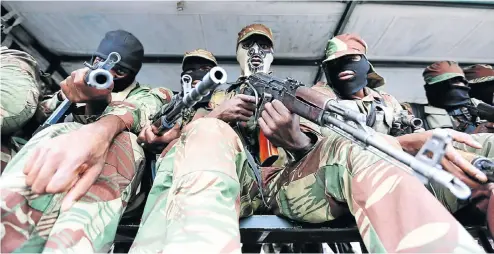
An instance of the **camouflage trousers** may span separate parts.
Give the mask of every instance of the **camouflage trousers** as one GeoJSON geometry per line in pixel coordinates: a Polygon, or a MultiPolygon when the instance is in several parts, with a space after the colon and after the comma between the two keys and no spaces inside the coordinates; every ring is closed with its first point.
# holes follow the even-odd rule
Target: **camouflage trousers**
{"type": "Polygon", "coordinates": [[[144,153],[141,147],[136,142],[137,137],[131,133],[123,132],[116,137],[110,147],[102,173],[84,197],[75,203],[72,208],[64,212],[60,212],[60,204],[66,193],[36,195],[26,186],[23,168],[38,145],[52,138],[76,130],[83,125],[76,123],[65,123],[52,126],[38,133],[23,147],[6,168],[4,174],[0,177],[1,211],[1,253],[14,252],[28,253],[51,252],[79,252],[83,253],[100,252],[107,252],[113,243],[119,221],[129,200],[131,191],[138,184],[135,179],[136,173],[144,168],[144,153]]]}
{"type": "Polygon", "coordinates": [[[0,74],[1,78],[0,93],[0,127],[2,135],[9,135],[23,127],[26,122],[33,116],[37,108],[40,95],[39,85],[40,83],[39,71],[37,63],[33,57],[22,51],[1,48],[1,63],[0,74]]]}
{"type": "MultiPolygon", "coordinates": [[[[385,161],[341,136],[334,133],[319,140],[314,149],[298,163],[285,168],[262,172],[270,208],[276,214],[300,221],[314,223],[329,221],[348,213],[353,213],[365,244],[370,252],[483,252],[470,235],[412,174],[385,161]]],[[[159,171],[147,202],[142,224],[130,252],[181,252],[185,253],[204,252],[240,253],[239,217],[250,215],[259,205],[258,188],[247,165],[245,152],[238,137],[228,125],[216,119],[200,119],[190,124],[178,143],[158,164],[159,171]]]]}

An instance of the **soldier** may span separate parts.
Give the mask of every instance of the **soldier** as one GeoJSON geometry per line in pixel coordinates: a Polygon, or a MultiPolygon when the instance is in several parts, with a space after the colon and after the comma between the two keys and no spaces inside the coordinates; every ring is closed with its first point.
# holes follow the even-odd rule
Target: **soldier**
{"type": "Polygon", "coordinates": [[[335,37],[329,40],[326,53],[326,58],[323,62],[323,67],[328,83],[326,84],[320,82],[313,88],[335,98],[343,99],[340,102],[346,106],[367,116],[366,125],[381,133],[388,134],[395,136],[418,130],[419,128],[414,129],[410,126],[405,126],[397,121],[404,113],[404,117],[412,118],[403,109],[398,101],[391,95],[375,89],[384,85],[386,81],[375,70],[371,63],[366,59],[367,47],[365,41],[355,34],[343,34],[335,37]]]}
{"type": "MultiPolygon", "coordinates": [[[[149,90],[147,87],[142,87],[135,79],[141,68],[144,55],[144,48],[140,41],[132,34],[123,30],[116,30],[105,33],[105,38],[101,41],[91,60],[93,64],[105,60],[112,51],[120,52],[122,59],[111,71],[114,78],[113,80],[114,84],[111,96],[107,96],[105,91],[101,95],[95,94],[90,98],[78,98],[74,102],[85,101],[82,105],[75,109],[72,115],[74,121],[85,124],[94,121],[105,109],[111,101],[121,101],[137,93],[149,90]]],[[[40,104],[40,109],[38,112],[38,119],[46,119],[66,98],[63,88],[48,99],[43,100],[40,104]]]]}
{"type": "Polygon", "coordinates": [[[101,115],[93,122],[83,125],[77,122],[56,124],[37,133],[13,159],[0,178],[2,219],[1,252],[37,252],[48,251],[107,252],[113,243],[118,223],[127,204],[138,185],[136,174],[144,167],[144,156],[142,148],[136,143],[137,135],[148,121],[149,116],[155,114],[159,108],[171,100],[172,92],[165,88],[153,89],[139,86],[133,77],[140,70],[144,53],[142,45],[132,34],[122,31],[108,32],[94,56],[104,59],[110,52],[117,51],[122,57],[120,64],[110,71],[118,82],[121,77],[126,83],[114,82],[118,92],[125,93],[119,98],[110,93],[110,90],[97,90],[86,85],[83,78],[88,72],[87,68],[76,70],[61,83],[61,88],[66,97],[74,103],[82,103],[98,99],[105,102],[111,102],[101,115]],[[120,69],[126,67],[127,72],[120,69]]]}
{"type": "MultiPolygon", "coordinates": [[[[423,107],[423,109],[415,110],[417,116],[420,116],[424,122],[426,129],[445,128],[450,128],[461,132],[472,133],[476,133],[482,129],[482,126],[486,121],[472,114],[471,109],[477,106],[481,101],[470,97],[468,83],[462,70],[456,62],[450,61],[441,61],[428,66],[423,73],[424,80],[426,83],[424,86],[429,105],[423,107]]],[[[482,144],[483,149],[479,151],[460,145],[456,147],[466,150],[475,152],[480,155],[494,159],[494,149],[490,148],[494,145],[494,135],[485,133],[474,135],[474,137],[477,141],[482,144]]]]}
{"type": "Polygon", "coordinates": [[[3,170],[12,158],[25,142],[24,140],[16,135],[34,115],[40,98],[40,76],[38,64],[34,58],[28,54],[24,52],[1,46],[1,86],[0,93],[1,100],[0,126],[2,138],[0,172],[3,172],[3,170]]]}
{"type": "MultiPolygon", "coordinates": [[[[196,120],[188,125],[179,140],[157,164],[166,184],[154,189],[150,207],[146,206],[144,225],[140,230],[130,252],[194,252],[207,250],[211,252],[240,252],[238,218],[251,215],[262,206],[278,214],[295,220],[315,223],[329,221],[348,213],[354,215],[367,248],[372,252],[443,252],[458,251],[481,252],[478,246],[468,234],[414,176],[331,131],[322,136],[319,131],[299,124],[298,118],[278,101],[267,103],[259,121],[260,131],[255,124],[251,130],[240,122],[253,116],[250,99],[243,106],[222,103],[237,99],[243,101],[239,90],[243,89],[243,82],[237,82],[224,101],[213,105],[218,106],[205,118],[196,120]],[[271,142],[291,155],[292,161],[283,163],[283,168],[262,168],[261,179],[256,177],[257,160],[251,163],[252,157],[244,140],[248,138],[255,140],[261,130],[271,142]],[[165,223],[156,223],[156,218],[160,218],[165,223]],[[240,127],[252,132],[241,132],[240,127]],[[425,211],[435,211],[424,216],[425,211]],[[389,227],[389,221],[393,221],[393,227],[389,227]],[[399,209],[399,213],[388,213],[399,209]],[[237,126],[234,131],[229,125],[237,126]],[[408,200],[404,204],[398,200],[408,200]]],[[[428,132],[406,135],[396,138],[382,136],[394,145],[412,153],[417,151],[429,136],[428,132]]],[[[449,149],[447,157],[462,169],[485,181],[485,176],[459,156],[454,150],[449,149]]],[[[269,34],[262,25],[252,25],[243,29],[239,36],[239,47],[244,47],[245,34],[269,34]]],[[[478,147],[468,135],[452,132],[456,139],[478,147]]],[[[242,75],[249,75],[248,64],[242,66],[242,75]]],[[[225,92],[215,94],[216,98],[225,98],[225,92]]],[[[246,59],[240,55],[236,59],[246,59]]]]}
{"type": "Polygon", "coordinates": [[[478,64],[463,68],[464,73],[467,80],[470,85],[470,97],[478,99],[482,101],[487,104],[494,105],[494,71],[491,65],[482,64],[478,64]]]}
{"type": "MultiPolygon", "coordinates": [[[[404,170],[393,165],[335,133],[325,136],[318,136],[318,141],[308,151],[304,158],[285,168],[263,173],[263,187],[268,189],[269,208],[277,214],[299,221],[318,223],[332,220],[349,212],[354,215],[365,244],[370,252],[450,252],[454,251],[483,252],[465,229],[444,209],[416,178],[404,170]],[[390,210],[401,212],[389,214],[390,210]],[[389,227],[389,221],[393,221],[393,225],[389,227]],[[426,211],[433,211],[425,216],[426,211]]],[[[130,253],[145,252],[178,252],[191,253],[205,250],[216,253],[240,253],[240,240],[238,218],[249,214],[256,207],[252,197],[259,199],[258,186],[248,168],[246,151],[239,137],[227,123],[213,119],[203,118],[193,122],[186,127],[179,141],[158,164],[159,169],[169,172],[168,179],[169,184],[161,189],[161,193],[150,216],[160,216],[164,223],[153,223],[148,216],[148,230],[140,229],[130,253]]],[[[394,140],[407,150],[418,150],[431,132],[405,135],[394,140]]],[[[285,128],[291,125],[283,125],[271,115],[280,102],[274,101],[274,107],[268,106],[263,120],[275,122],[275,128],[285,128]]],[[[454,150],[448,150],[448,157],[460,166],[478,173],[465,161],[455,159],[454,150]]],[[[451,132],[457,138],[474,145],[466,134],[451,132]]],[[[283,139],[293,139],[291,131],[285,129],[283,139]]],[[[281,140],[281,135],[276,137],[269,135],[269,138],[281,140]]],[[[289,112],[282,117],[290,118],[289,112]]],[[[271,129],[266,129],[264,133],[270,133],[271,129]]]]}
{"type": "MultiPolygon", "coordinates": [[[[211,110],[210,104],[211,94],[207,95],[191,109],[186,109],[182,112],[182,116],[179,124],[161,136],[158,136],[158,131],[156,127],[151,125],[150,124],[143,128],[138,138],[138,142],[143,146],[150,149],[157,154],[166,154],[176,141],[176,140],[170,143],[163,143],[162,140],[168,140],[173,137],[174,140],[180,136],[180,129],[195,119],[206,116],[211,110]]],[[[187,93],[199,83],[202,79],[213,67],[217,66],[217,62],[216,59],[212,53],[203,49],[197,49],[186,53],[185,54],[182,63],[182,71],[180,80],[182,87],[181,93],[187,93]]]]}

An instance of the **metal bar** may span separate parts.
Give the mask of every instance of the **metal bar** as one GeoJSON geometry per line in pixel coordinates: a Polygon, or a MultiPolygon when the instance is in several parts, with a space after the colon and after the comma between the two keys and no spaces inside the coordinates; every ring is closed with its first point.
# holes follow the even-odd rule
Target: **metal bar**
{"type": "MultiPolygon", "coordinates": [[[[328,40],[332,38],[334,36],[338,35],[343,32],[348,22],[350,17],[359,1],[348,1],[346,5],[345,9],[334,31],[330,34],[330,38],[328,40]]],[[[319,60],[319,63],[318,70],[315,77],[314,78],[313,84],[309,84],[309,85],[313,85],[317,83],[321,78],[323,74],[322,66],[322,62],[325,58],[325,53],[327,49],[327,47],[326,46],[323,53],[323,57],[319,60]]]]}
{"type": "MultiPolygon", "coordinates": [[[[24,42],[16,33],[23,33],[27,36],[29,41],[29,45],[25,45],[31,47],[35,50],[48,61],[50,65],[45,72],[52,74],[55,70],[59,72],[59,74],[65,77],[69,76],[68,74],[60,65],[61,62],[58,56],[43,45],[26,29],[25,29],[21,23],[11,30],[9,34],[19,42],[24,42]]],[[[1,8],[1,13],[8,13],[7,9],[2,3],[1,8]]]]}
{"type": "Polygon", "coordinates": [[[372,0],[370,1],[365,1],[362,3],[369,4],[375,4],[398,5],[408,5],[417,6],[438,7],[452,7],[467,8],[494,9],[494,1],[459,1],[455,0],[437,1],[384,1],[372,0]]]}
{"type": "MultiPolygon", "coordinates": [[[[319,63],[319,59],[311,58],[278,58],[274,58],[273,65],[284,66],[317,66],[319,63]]],[[[177,64],[181,64],[183,59],[183,55],[149,55],[144,57],[143,63],[162,63],[177,64]]],[[[73,62],[86,61],[92,57],[89,55],[61,55],[60,58],[62,62],[73,62]]],[[[238,64],[236,56],[218,56],[216,58],[219,63],[224,64],[238,64]]]]}

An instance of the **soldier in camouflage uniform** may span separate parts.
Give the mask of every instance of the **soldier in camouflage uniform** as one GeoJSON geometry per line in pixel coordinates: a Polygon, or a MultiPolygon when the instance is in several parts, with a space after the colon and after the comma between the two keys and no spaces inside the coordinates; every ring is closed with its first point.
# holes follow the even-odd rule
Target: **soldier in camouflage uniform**
{"type": "Polygon", "coordinates": [[[470,97],[475,98],[482,101],[487,104],[494,105],[494,70],[491,65],[481,64],[464,67],[463,69],[464,73],[467,80],[470,85],[470,97]]]}
{"type": "Polygon", "coordinates": [[[125,67],[137,73],[142,66],[143,48],[138,39],[126,32],[110,32],[105,37],[95,55],[104,60],[109,52],[116,51],[123,57],[118,67],[110,71],[115,76],[115,85],[117,92],[120,87],[125,94],[122,99],[114,97],[110,90],[101,91],[87,86],[83,78],[87,74],[88,68],[78,70],[61,83],[61,89],[68,99],[76,103],[85,103],[96,99],[110,103],[95,121],[84,125],[75,122],[56,124],[37,133],[13,159],[0,178],[1,208],[2,217],[1,226],[1,252],[50,252],[54,251],[73,252],[107,252],[114,241],[117,226],[131,195],[139,184],[136,174],[144,167],[144,156],[142,148],[136,143],[137,135],[148,121],[149,117],[157,112],[159,108],[171,100],[172,92],[165,88],[154,89],[138,86],[134,79],[121,74],[118,68],[125,67]],[[120,78],[127,80],[118,88],[120,78]]]}
{"type": "MultiPolygon", "coordinates": [[[[305,126],[277,100],[266,105],[253,136],[262,131],[276,146],[285,150],[292,156],[293,161],[287,161],[282,168],[261,168],[262,179],[257,179],[249,161],[250,154],[243,141],[248,135],[239,136],[239,130],[234,130],[223,120],[209,119],[222,114],[210,114],[187,125],[179,140],[157,165],[168,183],[155,190],[160,192],[151,213],[147,213],[148,229],[141,228],[130,252],[178,252],[191,253],[207,251],[217,253],[240,253],[239,217],[249,216],[264,205],[276,214],[300,221],[316,223],[330,221],[348,213],[353,213],[368,250],[374,252],[483,252],[466,231],[437,201],[417,179],[408,172],[389,163],[378,156],[333,132],[328,132],[323,135],[316,129],[305,126]],[[166,221],[159,224],[149,220],[152,215],[166,221]],[[262,191],[267,203],[262,202],[262,191]]],[[[412,153],[417,151],[429,136],[429,132],[401,136],[395,139],[389,136],[382,136],[384,142],[412,153]]],[[[451,149],[447,157],[464,170],[480,173],[451,149]]],[[[454,132],[455,137],[474,146],[468,135],[454,132]]],[[[253,33],[265,33],[265,29],[258,25],[245,29],[253,33]]],[[[232,98],[240,96],[234,89],[232,98]]],[[[229,124],[239,121],[232,118],[229,124]]],[[[480,178],[485,182],[485,174],[480,178]]],[[[239,39],[243,38],[241,31],[239,39]]]]}
{"type": "Polygon", "coordinates": [[[407,112],[403,110],[399,102],[391,95],[375,89],[385,85],[385,80],[375,70],[371,63],[366,59],[367,45],[364,40],[355,34],[343,34],[335,37],[329,40],[326,52],[326,58],[323,62],[323,67],[328,83],[319,82],[313,88],[331,97],[341,99],[339,102],[346,106],[367,116],[367,125],[378,132],[395,136],[415,131],[409,126],[403,126],[398,120],[402,114],[409,117],[407,112]]]}
{"type": "MultiPolygon", "coordinates": [[[[161,136],[157,136],[158,129],[150,124],[143,128],[138,138],[138,142],[144,147],[157,154],[162,154],[162,156],[167,153],[177,140],[164,143],[163,140],[175,139],[179,137],[181,128],[197,118],[203,117],[211,111],[210,103],[211,95],[210,94],[197,103],[192,108],[183,110],[181,118],[178,124],[171,130],[165,133],[161,136]]],[[[197,49],[186,53],[185,54],[182,63],[182,71],[180,80],[182,87],[181,93],[189,93],[191,89],[195,87],[210,70],[217,65],[216,59],[212,53],[203,49],[197,49]]]]}
{"type": "Polygon", "coordinates": [[[38,65],[35,59],[27,53],[1,46],[1,66],[0,107],[1,111],[0,116],[0,126],[2,138],[0,171],[2,173],[7,164],[25,142],[14,134],[22,129],[35,113],[40,97],[40,75],[38,65]]]}
{"type": "MultiPolygon", "coordinates": [[[[445,128],[450,128],[461,132],[470,133],[476,133],[486,121],[470,113],[469,107],[476,107],[481,101],[470,97],[468,83],[462,70],[456,62],[448,61],[441,61],[428,66],[423,73],[424,80],[426,83],[424,86],[429,105],[423,107],[423,112],[416,113],[423,119],[426,129],[445,128]]],[[[485,157],[494,158],[494,150],[492,147],[494,144],[494,135],[485,133],[474,135],[477,141],[482,144],[483,150],[476,150],[460,145],[456,145],[463,150],[472,151],[485,157]]]]}

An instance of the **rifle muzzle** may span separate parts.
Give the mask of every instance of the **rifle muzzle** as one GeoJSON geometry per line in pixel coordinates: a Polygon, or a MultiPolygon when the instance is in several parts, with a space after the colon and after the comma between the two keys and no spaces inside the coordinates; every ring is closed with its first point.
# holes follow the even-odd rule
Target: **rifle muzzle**
{"type": "Polygon", "coordinates": [[[113,77],[109,71],[102,69],[98,69],[94,70],[90,70],[88,74],[86,75],[85,80],[88,86],[94,87],[98,89],[107,89],[111,86],[113,79],[113,77]]]}
{"type": "Polygon", "coordinates": [[[183,98],[183,102],[186,107],[191,107],[215,89],[219,85],[226,83],[227,79],[227,72],[222,68],[217,66],[212,68],[194,88],[183,98]]]}
{"type": "Polygon", "coordinates": [[[403,118],[403,123],[406,125],[413,127],[415,129],[417,129],[422,128],[423,124],[423,121],[421,119],[417,118],[405,118],[404,120],[403,118]]]}

